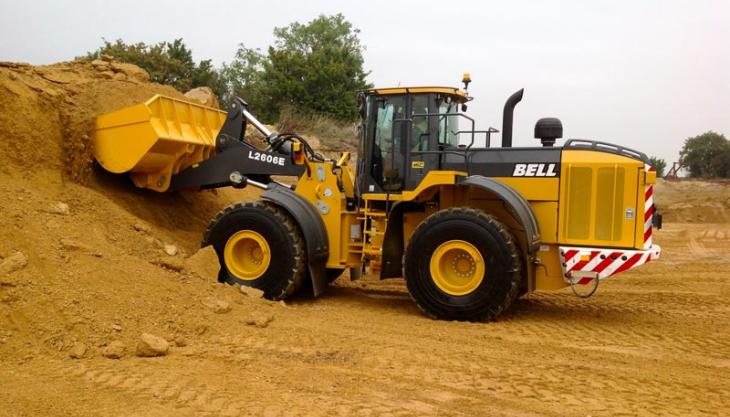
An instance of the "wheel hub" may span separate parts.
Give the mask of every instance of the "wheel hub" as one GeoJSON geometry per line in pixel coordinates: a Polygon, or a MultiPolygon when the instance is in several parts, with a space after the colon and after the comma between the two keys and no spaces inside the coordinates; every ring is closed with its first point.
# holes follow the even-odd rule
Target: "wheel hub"
{"type": "Polygon", "coordinates": [[[225,265],[229,272],[239,279],[246,280],[254,280],[260,277],[265,273],[269,266],[271,261],[271,253],[270,248],[265,238],[260,234],[252,230],[243,230],[235,233],[230,237],[226,243],[224,250],[224,259],[225,265]]]}
{"type": "Polygon", "coordinates": [[[466,295],[476,290],[484,279],[485,267],[484,259],[478,249],[471,243],[461,240],[450,240],[439,245],[433,253],[430,260],[430,272],[435,285],[442,291],[448,294],[457,296],[466,295]]]}

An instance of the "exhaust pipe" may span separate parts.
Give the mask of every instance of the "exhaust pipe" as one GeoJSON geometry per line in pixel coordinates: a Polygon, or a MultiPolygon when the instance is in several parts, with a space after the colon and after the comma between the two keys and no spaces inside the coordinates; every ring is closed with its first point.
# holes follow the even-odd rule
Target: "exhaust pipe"
{"type": "Polygon", "coordinates": [[[509,97],[504,106],[502,130],[502,147],[512,147],[513,114],[515,106],[522,100],[524,89],[520,89],[509,97]]]}

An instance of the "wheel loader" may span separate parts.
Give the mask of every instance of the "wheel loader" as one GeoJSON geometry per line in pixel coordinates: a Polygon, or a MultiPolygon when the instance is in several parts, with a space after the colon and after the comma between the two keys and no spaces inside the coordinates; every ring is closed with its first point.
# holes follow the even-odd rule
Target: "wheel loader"
{"type": "Polygon", "coordinates": [[[464,76],[464,88],[442,87],[374,88],[357,94],[361,119],[356,164],[346,151],[337,160],[323,157],[295,132],[274,133],[256,119],[242,99],[236,99],[227,112],[159,95],[137,105],[99,116],[94,139],[95,158],[103,168],[114,173],[129,173],[136,186],[160,192],[180,190],[254,186],[263,190],[258,201],[244,201],[225,208],[209,223],[201,244],[214,247],[220,262],[219,282],[256,287],[268,298],[280,301],[306,286],[318,297],[346,269],[353,280],[365,274],[385,279],[404,277],[410,296],[424,313],[437,319],[479,321],[497,318],[520,294],[571,287],[579,295],[591,294],[603,279],[659,258],[661,249],[652,240],[652,228],[661,228],[661,215],[655,211],[652,195],[656,176],[645,154],[622,146],[593,140],[569,139],[561,147],[554,144],[563,134],[559,118],[538,119],[533,132],[540,145],[527,147],[512,147],[513,110],[523,97],[523,89],[510,96],[504,106],[500,146],[490,143],[498,129],[475,130],[475,121],[466,114],[470,77],[464,76]],[[266,138],[259,144],[246,133],[249,124],[266,138]]]}

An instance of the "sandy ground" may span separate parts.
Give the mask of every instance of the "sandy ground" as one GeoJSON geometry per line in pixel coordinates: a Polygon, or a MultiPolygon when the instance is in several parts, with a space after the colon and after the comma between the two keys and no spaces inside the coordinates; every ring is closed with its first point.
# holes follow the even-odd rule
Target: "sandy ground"
{"type": "Polygon", "coordinates": [[[321,299],[259,307],[274,318],[266,328],[245,325],[246,316],[235,311],[223,315],[203,314],[216,333],[203,334],[163,358],[84,359],[75,361],[45,350],[43,341],[23,331],[22,322],[9,330],[36,346],[31,356],[4,357],[1,373],[0,415],[96,416],[197,415],[363,415],[576,415],[722,415],[730,404],[730,328],[729,324],[730,225],[670,224],[656,236],[665,248],[663,261],[609,280],[590,301],[577,299],[567,292],[531,295],[521,300],[499,322],[479,324],[434,321],[419,315],[400,282],[384,284],[371,281],[339,285],[321,299]]]}
{"type": "Polygon", "coordinates": [[[215,261],[209,250],[197,250],[201,233],[216,211],[233,201],[256,196],[249,191],[161,194],[134,189],[126,178],[103,173],[89,162],[88,127],[95,113],[167,88],[147,83],[135,68],[70,63],[38,68],[0,64],[0,416],[280,416],[569,415],[723,415],[730,405],[730,256],[730,185],[713,183],[661,183],[657,188],[657,201],[667,214],[665,228],[655,236],[664,249],[662,260],[607,280],[592,299],[580,300],[567,291],[528,295],[495,323],[436,322],[423,316],[409,299],[402,281],[340,280],[321,299],[302,298],[274,304],[215,282],[215,261]],[[151,358],[136,356],[141,333],[150,333],[169,342],[167,356],[151,358]],[[120,358],[108,359],[115,347],[120,358]]]}

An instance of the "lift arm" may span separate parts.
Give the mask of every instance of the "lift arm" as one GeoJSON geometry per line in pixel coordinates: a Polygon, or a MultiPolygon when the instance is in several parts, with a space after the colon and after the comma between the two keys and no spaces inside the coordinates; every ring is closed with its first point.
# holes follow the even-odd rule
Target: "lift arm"
{"type": "Polygon", "coordinates": [[[263,186],[271,182],[270,176],[300,176],[305,168],[294,163],[291,153],[291,142],[282,141],[278,134],[271,132],[252,115],[247,110],[247,104],[239,97],[232,105],[227,118],[216,138],[216,155],[200,163],[185,169],[172,177],[170,190],[176,190],[192,188],[216,188],[231,186],[242,188],[249,184],[263,186]],[[264,137],[268,146],[266,150],[260,150],[245,139],[246,122],[251,123],[264,137]]]}

